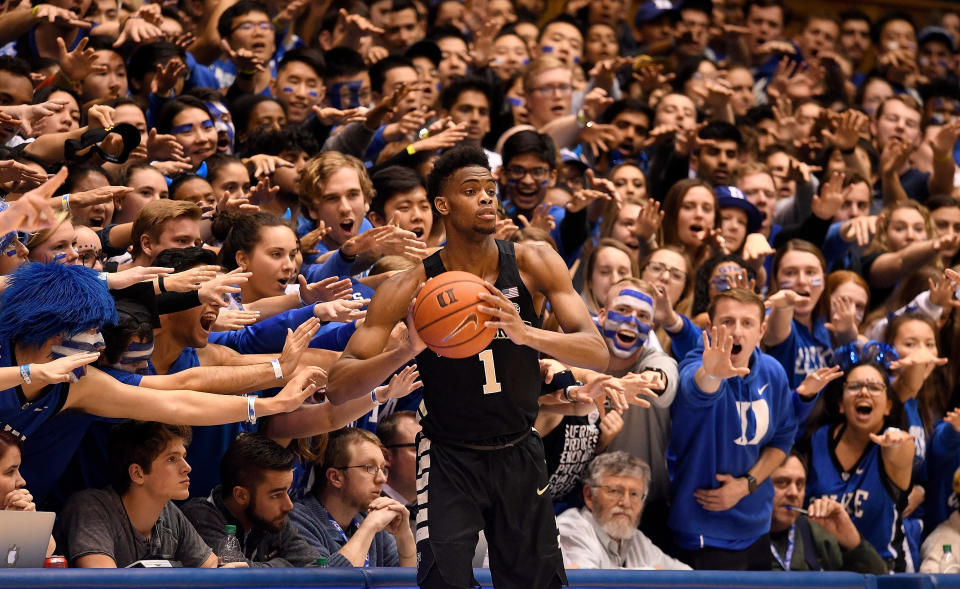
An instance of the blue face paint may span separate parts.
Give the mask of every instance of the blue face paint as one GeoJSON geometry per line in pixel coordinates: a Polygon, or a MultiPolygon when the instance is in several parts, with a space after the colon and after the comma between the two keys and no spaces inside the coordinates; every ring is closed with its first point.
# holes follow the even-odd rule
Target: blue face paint
{"type": "MultiPolygon", "coordinates": [[[[608,343],[608,347],[613,354],[622,358],[630,357],[646,343],[651,326],[634,315],[626,315],[610,310],[605,312],[605,319],[601,330],[608,343]],[[633,341],[625,342],[620,339],[624,337],[628,338],[633,337],[633,341]]],[[[608,306],[612,308],[630,307],[639,313],[645,313],[647,317],[653,317],[653,299],[644,293],[633,289],[621,289],[608,306]]]]}
{"type": "Polygon", "coordinates": [[[530,61],[530,60],[525,58],[525,59],[522,60],[522,65],[526,66],[529,65],[530,61]]]}
{"type": "Polygon", "coordinates": [[[175,135],[188,133],[192,131],[194,126],[193,124],[185,124],[183,125],[174,126],[171,130],[171,133],[175,135]]]}
{"type": "Polygon", "coordinates": [[[67,254],[65,253],[59,253],[54,255],[50,261],[53,263],[63,263],[67,256],[67,254]]]}
{"type": "Polygon", "coordinates": [[[232,121],[225,120],[229,114],[229,110],[220,102],[215,101],[205,103],[208,108],[214,115],[214,122],[218,135],[223,134],[227,140],[227,153],[233,153],[235,138],[235,127],[232,121]]]}
{"type": "Polygon", "coordinates": [[[112,365],[115,368],[125,372],[143,375],[148,374],[148,362],[153,353],[154,347],[154,343],[140,343],[134,342],[129,345],[127,352],[123,354],[118,362],[112,365]]]}
{"type": "Polygon", "coordinates": [[[282,92],[290,94],[294,93],[294,89],[291,87],[283,87],[281,90],[282,92]]]}
{"type": "Polygon", "coordinates": [[[553,47],[548,45],[545,45],[541,47],[541,52],[544,53],[552,53],[554,49],[553,47]]]}
{"type": "Polygon", "coordinates": [[[514,107],[522,107],[524,104],[524,100],[517,98],[508,98],[509,103],[514,107]]]}
{"type": "Polygon", "coordinates": [[[215,126],[213,121],[208,119],[201,123],[201,127],[207,129],[214,128],[215,126]]]}
{"type": "MultiPolygon", "coordinates": [[[[103,350],[105,346],[103,336],[98,329],[95,333],[83,332],[70,336],[64,336],[60,345],[54,345],[51,349],[51,360],[78,354],[93,352],[99,352],[103,350]]],[[[86,374],[86,369],[84,365],[74,369],[69,377],[70,383],[75,383],[86,374]]]]}
{"type": "Polygon", "coordinates": [[[315,91],[308,91],[308,96],[310,96],[312,98],[317,98],[319,97],[319,93],[315,91]]]}

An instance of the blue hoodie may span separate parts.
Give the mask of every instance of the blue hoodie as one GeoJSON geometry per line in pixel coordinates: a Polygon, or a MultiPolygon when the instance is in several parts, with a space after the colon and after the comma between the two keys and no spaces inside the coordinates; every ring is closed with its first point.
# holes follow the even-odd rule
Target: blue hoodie
{"type": "Polygon", "coordinates": [[[731,550],[744,550],[769,531],[774,491],[769,479],[761,483],[757,491],[745,497],[732,508],[722,512],[708,512],[694,499],[694,490],[719,488],[716,475],[722,473],[737,477],[744,476],[757,461],[765,448],[769,445],[788,453],[794,439],[796,428],[793,405],[786,373],[778,362],[757,348],[750,359],[750,372],[746,377],[725,379],[716,393],[706,394],[696,384],[694,374],[702,365],[702,350],[694,350],[681,361],[678,394],[671,408],[672,420],[671,438],[667,453],[667,464],[674,495],[668,524],[673,531],[677,546],[688,551],[708,546],[731,550]]]}

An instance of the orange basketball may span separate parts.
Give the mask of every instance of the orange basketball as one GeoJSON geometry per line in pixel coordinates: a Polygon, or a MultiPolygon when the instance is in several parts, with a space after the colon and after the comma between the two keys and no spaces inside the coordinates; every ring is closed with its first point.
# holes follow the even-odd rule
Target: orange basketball
{"type": "Polygon", "coordinates": [[[431,350],[442,356],[450,358],[463,358],[478,354],[488,346],[496,334],[496,329],[485,327],[485,322],[491,319],[491,315],[478,311],[477,306],[483,303],[477,294],[489,292],[480,278],[470,273],[461,271],[448,271],[432,278],[425,283],[419,292],[414,309],[414,323],[419,335],[431,350]]]}

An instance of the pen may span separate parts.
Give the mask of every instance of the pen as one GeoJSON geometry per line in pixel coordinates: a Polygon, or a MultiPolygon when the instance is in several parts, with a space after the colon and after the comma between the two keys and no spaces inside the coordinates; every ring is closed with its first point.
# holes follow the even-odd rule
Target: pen
{"type": "Polygon", "coordinates": [[[795,511],[802,514],[809,515],[808,511],[800,508],[791,506],[789,505],[785,505],[784,508],[788,510],[795,511]]]}

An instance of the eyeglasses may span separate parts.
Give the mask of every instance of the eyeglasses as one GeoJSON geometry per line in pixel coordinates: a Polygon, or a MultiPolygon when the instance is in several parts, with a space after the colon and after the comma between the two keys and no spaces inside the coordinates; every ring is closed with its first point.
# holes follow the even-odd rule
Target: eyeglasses
{"type": "Polygon", "coordinates": [[[240,31],[249,32],[257,28],[263,31],[274,30],[274,24],[268,21],[262,22],[245,21],[240,23],[232,29],[231,33],[239,30],[240,31]]]}
{"type": "MultiPolygon", "coordinates": [[[[619,501],[623,499],[628,494],[625,488],[618,486],[614,486],[600,485],[598,488],[600,489],[612,499],[619,501]]],[[[629,493],[630,500],[633,502],[639,503],[645,500],[646,492],[641,492],[634,490],[630,490],[629,493]]]]}
{"type": "Polygon", "coordinates": [[[571,84],[559,84],[557,85],[548,85],[536,87],[531,89],[529,92],[537,94],[542,97],[546,97],[554,95],[566,96],[572,93],[573,87],[571,84]]]}
{"type": "Polygon", "coordinates": [[[355,465],[340,467],[335,468],[343,470],[354,468],[361,468],[365,470],[369,475],[376,477],[378,472],[382,472],[385,477],[389,478],[389,467],[385,465],[386,466],[379,467],[372,464],[366,465],[355,465]]]}
{"type": "Polygon", "coordinates": [[[844,392],[852,394],[857,393],[865,387],[871,395],[878,396],[885,394],[886,390],[885,384],[877,381],[852,381],[844,384],[844,392]]]}
{"type": "Polygon", "coordinates": [[[518,181],[525,177],[528,173],[532,176],[534,180],[540,181],[545,179],[549,176],[550,170],[548,167],[525,168],[522,166],[513,165],[505,167],[506,176],[511,180],[518,181]]]}
{"type": "Polygon", "coordinates": [[[646,268],[659,277],[661,275],[665,272],[669,272],[671,279],[679,282],[686,280],[687,276],[686,272],[676,268],[669,267],[661,263],[652,261],[647,264],[646,268]]]}
{"type": "Polygon", "coordinates": [[[384,447],[388,448],[414,448],[418,445],[415,443],[401,443],[399,444],[389,444],[384,447]]]}
{"type": "Polygon", "coordinates": [[[79,252],[79,260],[82,265],[90,268],[94,268],[97,262],[103,260],[102,250],[84,249],[79,252]]]}

